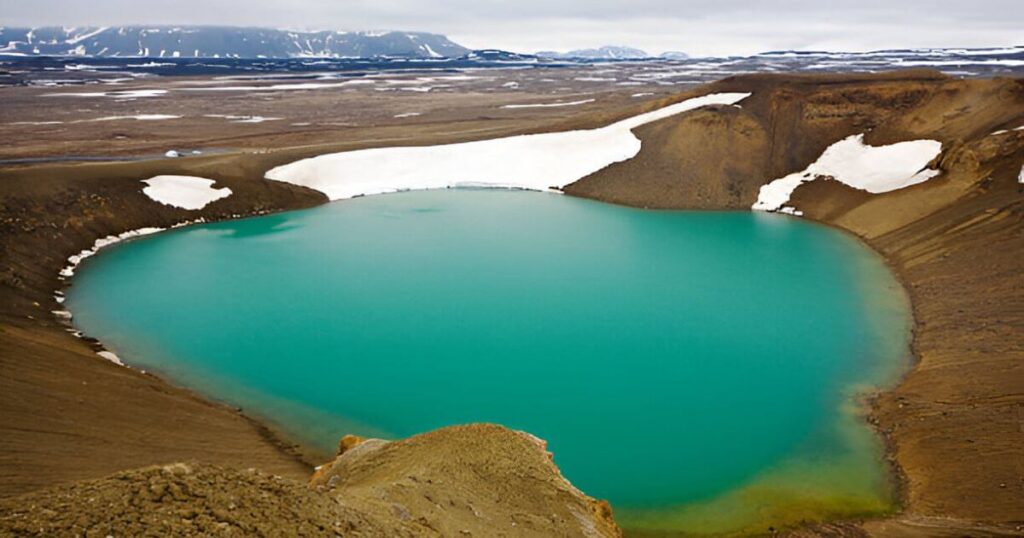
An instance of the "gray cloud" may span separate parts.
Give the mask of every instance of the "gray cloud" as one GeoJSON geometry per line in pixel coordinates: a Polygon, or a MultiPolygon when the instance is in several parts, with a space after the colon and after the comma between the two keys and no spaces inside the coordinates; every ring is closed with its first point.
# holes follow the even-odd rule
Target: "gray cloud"
{"type": "Polygon", "coordinates": [[[140,2],[133,0],[37,0],[33,2],[1,0],[0,21],[7,25],[230,24],[315,29],[398,29],[442,32],[470,47],[496,47],[529,52],[541,49],[563,49],[615,44],[638,46],[652,52],[680,50],[696,54],[743,54],[776,49],[865,50],[883,48],[956,46],[997,46],[1024,44],[1024,11],[1017,0],[988,0],[973,2],[946,0],[785,0],[770,2],[751,0],[522,0],[515,2],[484,0],[191,0],[140,2]]]}

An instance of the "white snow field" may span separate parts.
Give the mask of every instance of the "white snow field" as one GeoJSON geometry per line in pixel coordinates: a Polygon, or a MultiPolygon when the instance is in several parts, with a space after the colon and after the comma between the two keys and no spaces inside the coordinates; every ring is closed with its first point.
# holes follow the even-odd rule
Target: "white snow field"
{"type": "Polygon", "coordinates": [[[231,189],[225,188],[216,189],[212,188],[214,180],[188,176],[161,175],[141,181],[149,186],[143,188],[143,193],[155,201],[167,205],[189,210],[197,210],[216,200],[232,195],[231,189]]]}
{"type": "Polygon", "coordinates": [[[751,93],[717,93],[694,98],[596,129],[526,135],[446,145],[378,148],[328,154],[301,160],[271,169],[264,175],[267,179],[291,183],[318,190],[333,200],[399,191],[461,187],[515,188],[544,191],[556,190],[614,163],[630,159],[640,151],[641,141],[630,131],[638,126],[707,105],[738,103],[751,93]]]}
{"type": "Polygon", "coordinates": [[[751,208],[755,210],[772,211],[791,209],[785,207],[793,192],[799,185],[827,176],[854,188],[877,194],[900,189],[923,182],[939,174],[938,170],[925,168],[941,151],[941,143],[933,140],[918,140],[901,142],[884,146],[868,146],[863,143],[863,134],[850,136],[829,146],[818,159],[804,170],[793,173],[762,186],[756,203],[751,208]]]}

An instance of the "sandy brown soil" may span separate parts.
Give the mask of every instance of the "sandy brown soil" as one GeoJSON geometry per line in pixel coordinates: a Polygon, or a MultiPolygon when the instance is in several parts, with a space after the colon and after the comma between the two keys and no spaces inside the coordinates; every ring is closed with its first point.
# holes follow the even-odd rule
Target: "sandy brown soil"
{"type": "MultiPolygon", "coordinates": [[[[754,95],[737,107],[706,108],[637,129],[644,143],[639,157],[610,167],[565,189],[572,194],[643,207],[747,208],[761,184],[807,166],[829,143],[866,130],[869,144],[929,136],[944,142],[939,164],[945,173],[926,184],[874,197],[825,180],[799,187],[793,200],[809,217],[852,231],[883,253],[910,290],[914,305],[916,366],[896,390],[879,395],[871,417],[890,442],[896,470],[904,477],[905,514],[887,521],[846,523],[804,530],[819,535],[996,535],[1019,532],[1024,518],[1024,394],[1024,310],[1014,298],[1021,297],[1022,190],[1016,179],[1024,154],[1024,131],[988,136],[994,130],[1024,124],[1024,83],[1018,80],[954,80],[924,71],[875,76],[738,76],[695,91],[752,91],[754,95]]],[[[218,155],[124,163],[11,166],[0,168],[0,283],[0,343],[4,390],[0,391],[0,496],[10,496],[58,483],[99,477],[128,468],[190,460],[302,477],[311,459],[242,415],[133,370],[117,367],[95,356],[93,343],[70,336],[50,311],[59,308],[51,296],[65,257],[91,245],[93,238],[144,226],[167,225],[200,216],[212,219],[310,206],[325,201],[318,193],[260,179],[266,168],[303,157],[350,148],[477,139],[506,134],[596,126],[656,106],[619,96],[587,109],[556,109],[508,118],[466,117],[453,99],[449,114],[414,125],[384,123],[312,133],[280,126],[248,137],[234,147],[258,148],[218,155]],[[196,213],[157,205],[141,194],[138,181],[161,172],[210,176],[237,193],[196,213]]],[[[66,154],[96,151],[92,132],[69,131],[64,135],[44,135],[11,156],[34,155],[61,139],[66,154]]],[[[174,144],[206,147],[228,132],[194,127],[175,132],[174,144]]],[[[27,502],[54,507],[66,493],[10,501],[11,509],[27,502]]],[[[119,153],[145,153],[160,149],[148,142],[115,147],[119,153]]],[[[460,488],[453,483],[440,488],[419,484],[412,490],[437,494],[460,488]]],[[[350,485],[381,492],[373,480],[350,485]]],[[[468,434],[484,443],[493,431],[468,434]]],[[[426,466],[428,450],[413,458],[426,466]]],[[[129,139],[149,140],[144,129],[129,139]]],[[[452,472],[452,467],[432,467],[430,472],[452,472]]]]}
{"type": "Polygon", "coordinates": [[[496,70],[470,75],[426,72],[375,77],[373,84],[315,90],[255,91],[251,88],[339,82],[318,80],[154,77],[121,84],[97,84],[56,87],[1,87],[4,115],[0,120],[0,140],[11,142],[0,146],[0,160],[51,157],[161,157],[167,150],[212,152],[288,147],[350,139],[369,140],[368,130],[376,130],[372,136],[388,143],[415,140],[420,134],[485,129],[476,137],[529,125],[546,126],[557,120],[654,101],[678,91],[678,87],[616,87],[613,83],[580,81],[576,70],[496,70]],[[79,96],[84,93],[139,91],[165,91],[170,93],[131,99],[79,96]],[[594,101],[567,107],[533,108],[502,108],[511,105],[584,101],[594,101]],[[159,120],[134,120],[127,117],[138,115],[168,115],[176,118],[159,120]],[[244,118],[262,116],[266,121],[248,124],[244,118]],[[429,93],[407,90],[430,87],[429,93]],[[514,89],[502,85],[511,83],[518,84],[514,89]]]}

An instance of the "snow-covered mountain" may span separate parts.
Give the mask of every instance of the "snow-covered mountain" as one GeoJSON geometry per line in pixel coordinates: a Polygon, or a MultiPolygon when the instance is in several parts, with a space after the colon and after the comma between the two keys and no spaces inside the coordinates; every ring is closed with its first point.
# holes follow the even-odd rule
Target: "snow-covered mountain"
{"type": "Polygon", "coordinates": [[[597,48],[572,50],[564,53],[552,51],[546,51],[538,52],[537,56],[546,58],[563,59],[604,59],[608,60],[621,59],[639,59],[652,57],[651,55],[642,50],[634,48],[622,46],[605,46],[597,48]]]}
{"type": "Polygon", "coordinates": [[[691,58],[688,54],[678,51],[667,51],[657,56],[662,59],[669,60],[685,60],[691,58]]]}
{"type": "Polygon", "coordinates": [[[125,27],[76,27],[0,28],[0,54],[93,56],[97,57],[272,58],[315,57],[407,57],[422,58],[463,56],[471,51],[442,35],[418,32],[347,32],[327,31],[303,32],[260,28],[197,26],[129,26],[125,27]]]}

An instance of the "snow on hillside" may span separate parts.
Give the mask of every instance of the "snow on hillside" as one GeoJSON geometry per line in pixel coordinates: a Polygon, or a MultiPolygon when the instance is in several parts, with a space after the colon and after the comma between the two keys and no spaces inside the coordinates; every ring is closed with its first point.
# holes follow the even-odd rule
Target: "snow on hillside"
{"type": "Polygon", "coordinates": [[[641,150],[641,141],[631,132],[635,127],[703,106],[718,104],[734,104],[749,96],[749,93],[717,93],[689,99],[651,112],[632,117],[602,128],[517,136],[470,142],[432,146],[386,147],[329,154],[301,160],[271,169],[265,178],[295,184],[321,191],[333,200],[400,191],[460,187],[510,188],[545,191],[556,190],[612,164],[633,158],[641,150]]]}
{"type": "Polygon", "coordinates": [[[226,187],[218,189],[213,188],[214,181],[209,179],[187,176],[162,175],[141,181],[147,185],[142,192],[154,201],[171,206],[189,210],[196,210],[201,209],[212,202],[232,195],[231,189],[226,187]]]}
{"type": "Polygon", "coordinates": [[[792,207],[785,207],[795,189],[801,184],[812,181],[820,177],[830,177],[851,187],[873,193],[882,193],[900,189],[923,182],[939,174],[938,170],[926,168],[928,164],[941,152],[942,143],[932,140],[914,140],[882,146],[870,146],[863,143],[863,134],[848,137],[829,146],[816,161],[803,170],[775,180],[761,187],[757,202],[752,206],[753,210],[795,212],[792,207]]]}

